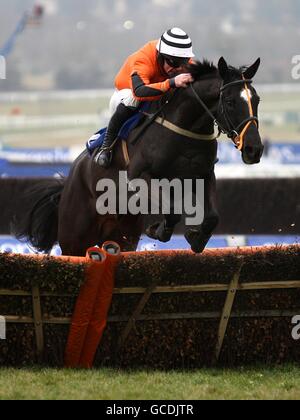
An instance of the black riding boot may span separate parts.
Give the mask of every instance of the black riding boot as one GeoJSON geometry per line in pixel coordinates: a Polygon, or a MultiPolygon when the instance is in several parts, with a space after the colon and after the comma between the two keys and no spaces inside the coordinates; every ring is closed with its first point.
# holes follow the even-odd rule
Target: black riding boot
{"type": "Polygon", "coordinates": [[[113,144],[117,137],[120,130],[125,122],[135,114],[136,109],[125,106],[122,102],[118,106],[109,123],[103,144],[99,151],[95,156],[94,161],[102,167],[107,168],[110,166],[112,160],[113,144]]]}

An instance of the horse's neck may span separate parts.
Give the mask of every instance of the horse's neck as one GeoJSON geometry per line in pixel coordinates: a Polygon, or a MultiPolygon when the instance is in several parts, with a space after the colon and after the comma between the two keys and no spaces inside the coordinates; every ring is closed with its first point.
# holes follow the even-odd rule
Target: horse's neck
{"type": "MultiPolygon", "coordinates": [[[[174,97],[169,98],[170,104],[165,108],[164,112],[165,118],[177,125],[183,128],[200,133],[205,132],[207,133],[211,131],[213,127],[213,122],[210,116],[206,112],[204,108],[198,103],[191,89],[187,88],[188,89],[180,89],[174,97]]],[[[218,106],[219,99],[220,85],[221,83],[219,78],[215,77],[207,80],[200,80],[194,83],[195,90],[199,96],[210,110],[216,115],[218,106]]]]}

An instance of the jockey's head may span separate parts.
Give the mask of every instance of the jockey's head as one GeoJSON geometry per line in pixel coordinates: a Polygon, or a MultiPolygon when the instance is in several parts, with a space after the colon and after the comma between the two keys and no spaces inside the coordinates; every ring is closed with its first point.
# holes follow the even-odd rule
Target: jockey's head
{"type": "Polygon", "coordinates": [[[191,58],[195,57],[192,46],[192,42],[188,34],[181,29],[177,28],[172,28],[163,34],[158,42],[157,47],[160,62],[164,65],[164,70],[168,73],[179,71],[186,65],[187,65],[191,58]]]}

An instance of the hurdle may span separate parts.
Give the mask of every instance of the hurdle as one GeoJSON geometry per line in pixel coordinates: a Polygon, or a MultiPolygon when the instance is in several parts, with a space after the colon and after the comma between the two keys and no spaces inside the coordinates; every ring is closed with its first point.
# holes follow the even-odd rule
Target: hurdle
{"type": "MultiPolygon", "coordinates": [[[[208,250],[199,256],[187,251],[176,251],[121,253],[114,243],[109,251],[96,248],[88,251],[86,258],[0,255],[0,315],[5,318],[7,325],[6,340],[0,340],[0,366],[25,366],[35,364],[63,367],[100,367],[104,366],[128,368],[189,369],[215,365],[232,366],[262,363],[273,364],[298,361],[300,354],[300,342],[295,339],[293,320],[300,314],[300,246],[283,246],[208,250]],[[101,296],[92,301],[79,299],[91,278],[107,286],[106,307],[98,311],[101,304],[101,296]],[[85,311],[89,313],[85,322],[79,317],[85,311]],[[78,328],[85,331],[83,340],[81,335],[76,336],[78,328]],[[78,336],[84,342],[75,350],[78,336]],[[106,257],[111,261],[104,269],[106,257]],[[89,308],[82,305],[86,301],[89,308]],[[98,331],[98,337],[92,331],[98,331]]],[[[92,279],[91,290],[98,290],[92,279]]],[[[85,296],[97,296],[92,291],[85,296]]]]}

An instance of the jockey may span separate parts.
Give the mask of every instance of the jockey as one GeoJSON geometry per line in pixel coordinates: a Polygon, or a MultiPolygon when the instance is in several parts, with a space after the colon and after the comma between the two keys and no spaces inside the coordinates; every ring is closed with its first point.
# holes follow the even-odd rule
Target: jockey
{"type": "Polygon", "coordinates": [[[187,34],[182,30],[178,28],[174,28],[165,32],[159,40],[149,42],[149,43],[128,58],[119,72],[115,80],[115,84],[116,90],[110,101],[110,109],[112,113],[103,144],[99,151],[95,157],[95,162],[105,168],[109,167],[112,160],[112,150],[114,142],[122,126],[137,110],[142,101],[150,101],[159,100],[163,94],[173,88],[187,87],[193,80],[192,75],[185,72],[185,67],[191,60],[194,57],[191,40],[187,34]]]}

